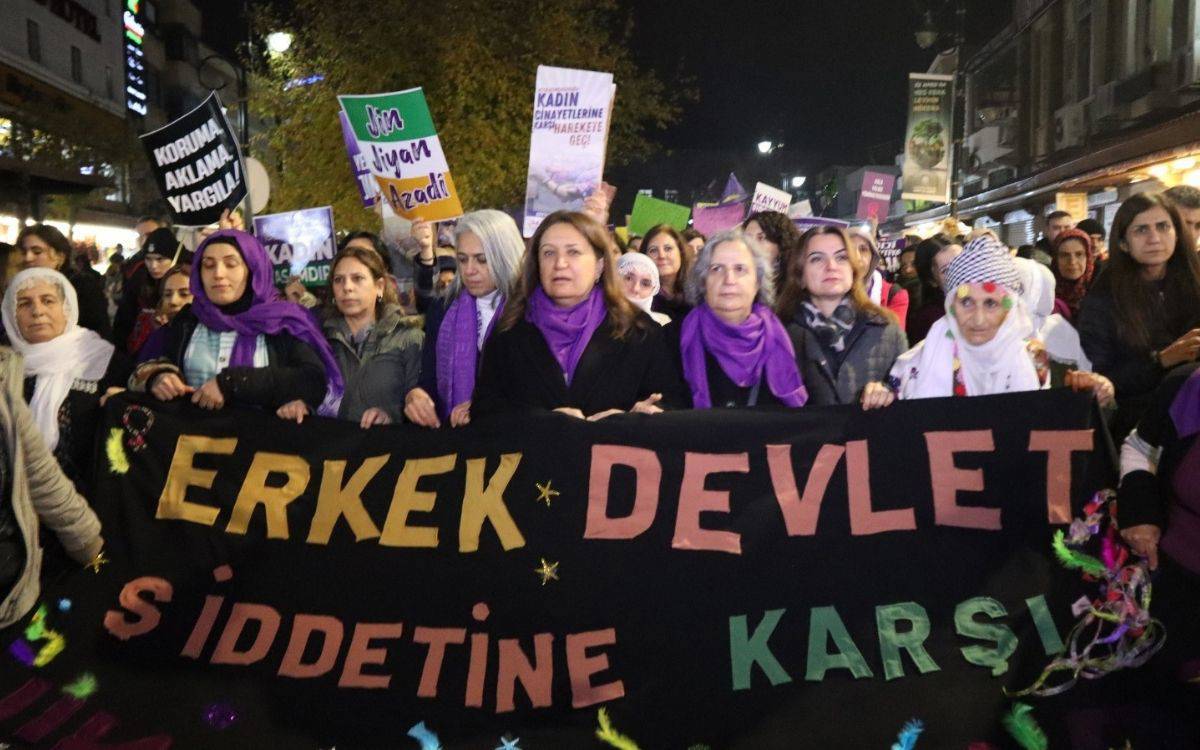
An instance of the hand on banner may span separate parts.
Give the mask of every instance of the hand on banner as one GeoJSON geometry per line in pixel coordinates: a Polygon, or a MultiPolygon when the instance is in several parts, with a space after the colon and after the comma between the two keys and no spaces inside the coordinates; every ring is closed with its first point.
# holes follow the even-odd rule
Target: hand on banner
{"type": "Polygon", "coordinates": [[[590,421],[594,422],[599,421],[611,416],[626,413],[620,409],[612,408],[586,417],[586,421],[590,421]]]}
{"type": "Polygon", "coordinates": [[[869,382],[865,387],[862,394],[861,403],[863,410],[869,410],[887,407],[891,405],[895,400],[895,393],[882,382],[869,382]]]}
{"type": "Polygon", "coordinates": [[[169,401],[193,393],[195,389],[185,384],[178,374],[169,372],[155,378],[149,392],[161,401],[169,401]]]}
{"type": "Polygon", "coordinates": [[[1171,344],[1159,352],[1158,359],[1162,368],[1169,369],[1179,364],[1195,361],[1200,353],[1200,327],[1189,331],[1171,344]]]}
{"type": "Polygon", "coordinates": [[[409,391],[405,398],[404,415],[412,423],[429,428],[437,428],[441,426],[436,411],[435,405],[432,399],[424,389],[418,387],[409,391]]]}
{"type": "Polygon", "coordinates": [[[304,417],[310,413],[307,405],[303,400],[297,399],[284,404],[279,407],[276,413],[278,417],[285,420],[294,421],[298,424],[302,424],[304,417]]]}
{"type": "Polygon", "coordinates": [[[364,411],[360,423],[361,429],[367,429],[376,425],[384,425],[391,424],[392,420],[386,411],[377,407],[370,407],[364,411]]]}
{"type": "Polygon", "coordinates": [[[1157,569],[1158,563],[1158,557],[1157,553],[1161,532],[1159,527],[1149,524],[1143,524],[1121,529],[1120,534],[1124,540],[1136,554],[1148,558],[1151,571],[1157,569]]]}
{"type": "Polygon", "coordinates": [[[203,409],[210,410],[215,410],[223,408],[225,404],[225,399],[214,377],[202,385],[199,389],[195,389],[192,396],[192,402],[203,409]]]}
{"type": "Polygon", "coordinates": [[[644,400],[638,402],[630,409],[630,413],[653,414],[662,413],[663,409],[656,404],[662,400],[662,393],[654,393],[644,400]]]}
{"type": "Polygon", "coordinates": [[[468,400],[455,406],[452,410],[450,416],[450,422],[452,427],[457,427],[464,426],[470,423],[470,415],[471,401],[468,400]]]}
{"type": "Polygon", "coordinates": [[[553,410],[557,412],[568,416],[580,419],[586,419],[581,410],[571,407],[561,407],[553,410]]]}
{"type": "Polygon", "coordinates": [[[1115,387],[1109,379],[1096,373],[1075,371],[1069,371],[1064,378],[1065,385],[1077,392],[1091,392],[1103,408],[1115,405],[1115,387]]]}
{"type": "Polygon", "coordinates": [[[125,391],[126,389],[122,387],[114,387],[116,386],[108,388],[100,399],[99,403],[101,407],[105,406],[109,398],[125,391]]]}

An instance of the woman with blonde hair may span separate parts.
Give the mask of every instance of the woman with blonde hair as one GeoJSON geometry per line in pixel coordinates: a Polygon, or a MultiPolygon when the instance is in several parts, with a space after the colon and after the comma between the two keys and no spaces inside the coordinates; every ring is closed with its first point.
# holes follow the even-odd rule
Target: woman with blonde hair
{"type": "Polygon", "coordinates": [[[807,231],[801,238],[796,252],[790,257],[777,310],[793,339],[805,381],[813,404],[840,404],[861,402],[865,409],[886,405],[888,389],[883,383],[897,357],[907,349],[907,341],[894,312],[881,306],[868,295],[864,283],[870,271],[864,256],[857,251],[852,237],[841,227],[819,226],[807,231]]]}

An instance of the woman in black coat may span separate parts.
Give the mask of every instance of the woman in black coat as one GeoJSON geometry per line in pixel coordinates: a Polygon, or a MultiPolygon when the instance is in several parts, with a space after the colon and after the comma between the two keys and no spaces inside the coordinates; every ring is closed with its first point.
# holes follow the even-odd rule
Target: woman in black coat
{"type": "Polygon", "coordinates": [[[1185,228],[1175,205],[1156,194],[1137,194],[1124,202],[1113,219],[1111,256],[1103,273],[1081,303],[1078,326],[1082,346],[1095,371],[1109,378],[1115,386],[1118,409],[1113,430],[1121,438],[1138,422],[1167,371],[1178,365],[1196,361],[1200,350],[1200,264],[1190,243],[1191,233],[1185,228]]]}
{"type": "Polygon", "coordinates": [[[507,304],[500,322],[484,349],[482,367],[472,402],[472,417],[551,410],[582,418],[596,419],[619,412],[657,413],[660,401],[674,402],[681,396],[681,383],[664,343],[661,327],[624,298],[616,272],[617,252],[603,227],[582,213],[562,211],[549,215],[538,228],[523,264],[521,288],[507,304]]]}

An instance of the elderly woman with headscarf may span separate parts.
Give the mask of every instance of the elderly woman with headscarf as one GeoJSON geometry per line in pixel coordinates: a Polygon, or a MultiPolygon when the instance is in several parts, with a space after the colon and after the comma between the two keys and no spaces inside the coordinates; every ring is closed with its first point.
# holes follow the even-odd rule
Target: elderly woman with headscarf
{"type": "MultiPolygon", "coordinates": [[[[954,396],[976,396],[1050,388],[1049,369],[1040,366],[1034,323],[1023,294],[1025,290],[1016,260],[991,236],[983,235],[970,242],[961,254],[953,259],[945,270],[946,290],[946,315],[932,327],[926,339],[897,360],[889,381],[900,399],[954,396]]],[[[1065,383],[1077,390],[1094,390],[1102,401],[1111,396],[1111,384],[1089,373],[1069,373],[1065,383]]]]}
{"type": "Polygon", "coordinates": [[[404,414],[412,423],[436,429],[445,420],[455,427],[469,423],[472,397],[484,347],[518,285],[526,246],[512,217],[498,210],[486,209],[466,214],[455,226],[457,274],[443,295],[434,298],[425,314],[425,330],[420,377],[417,386],[408,391],[404,399],[404,414]]]}
{"type": "Polygon", "coordinates": [[[255,237],[239,230],[225,229],[211,234],[197,249],[190,280],[193,302],[150,337],[142,352],[143,361],[130,378],[130,390],[151,392],[158,400],[166,401],[185,396],[203,409],[219,409],[229,404],[274,410],[297,399],[324,415],[335,416],[343,390],[343,379],[328,344],[311,315],[299,305],[279,300],[273,281],[273,266],[264,248],[255,237]]]}
{"type": "Polygon", "coordinates": [[[46,446],[58,461],[63,471],[83,493],[87,493],[102,398],[109,388],[124,385],[133,364],[97,333],[79,326],[79,305],[75,289],[59,271],[34,266],[18,273],[4,294],[2,309],[3,325],[13,348],[24,358],[24,394],[46,446]]]}
{"type": "Polygon", "coordinates": [[[777,406],[802,407],[809,397],[801,376],[794,345],[782,323],[771,310],[774,299],[772,260],[740,228],[715,234],[698,253],[697,261],[686,281],[687,298],[694,307],[682,321],[668,325],[668,335],[677,343],[678,361],[691,394],[692,408],[777,406]]]}
{"type": "Polygon", "coordinates": [[[483,360],[472,403],[472,417],[508,413],[547,410],[593,420],[621,412],[655,413],[662,410],[658,402],[675,403],[681,386],[665,344],[662,328],[625,298],[616,274],[617,250],[603,226],[581,212],[558,211],[545,218],[534,234],[531,249],[524,258],[520,280],[484,349],[483,360]]]}
{"type": "Polygon", "coordinates": [[[1076,228],[1063,231],[1054,241],[1051,269],[1055,280],[1056,310],[1068,321],[1074,320],[1078,315],[1081,303],[1091,286],[1096,274],[1096,253],[1092,237],[1084,231],[1076,228]]]}
{"type": "Polygon", "coordinates": [[[617,264],[617,269],[626,298],[636,307],[647,313],[650,317],[661,325],[666,325],[672,319],[666,314],[652,310],[652,303],[660,288],[658,267],[648,256],[640,253],[628,253],[621,256],[617,264]]]}

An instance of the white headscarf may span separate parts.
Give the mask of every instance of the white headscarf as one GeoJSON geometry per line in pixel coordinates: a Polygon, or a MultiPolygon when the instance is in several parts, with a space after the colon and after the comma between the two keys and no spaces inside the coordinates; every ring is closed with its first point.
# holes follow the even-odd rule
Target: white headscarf
{"type": "Polygon", "coordinates": [[[1051,359],[1085,372],[1091,371],[1091,362],[1083,351],[1078,333],[1066,319],[1054,312],[1056,283],[1053,273],[1045,266],[1031,259],[1013,258],[1025,289],[1023,296],[1033,319],[1034,337],[1042,343],[1051,359]]]}
{"type": "Polygon", "coordinates": [[[932,326],[925,340],[897,360],[890,374],[900,383],[899,394],[901,399],[953,396],[954,358],[958,358],[963,382],[968,396],[988,395],[997,393],[1036,390],[1043,387],[1026,343],[1034,332],[1034,326],[1023,297],[1018,273],[1007,250],[990,238],[981,237],[969,244],[947,269],[946,315],[932,326]],[[993,282],[1009,294],[1013,304],[994,337],[983,345],[972,345],[963,337],[953,313],[953,306],[959,285],[993,282]]]}
{"type": "Polygon", "coordinates": [[[70,282],[60,272],[46,268],[29,268],[17,274],[6,290],[0,311],[4,327],[13,348],[23,356],[25,373],[37,377],[30,405],[31,412],[48,448],[53,451],[59,440],[58,413],[75,380],[99,381],[105,375],[115,347],[93,331],[78,326],[79,306],[76,293],[70,282]],[[49,282],[62,291],[66,324],[63,333],[48,342],[31,344],[22,335],[16,320],[17,293],[38,282],[49,282]]]}
{"type": "Polygon", "coordinates": [[[617,271],[619,275],[631,270],[636,270],[649,276],[653,283],[653,289],[650,295],[641,300],[626,294],[626,298],[634,305],[645,312],[661,325],[671,322],[669,316],[652,311],[651,306],[655,297],[661,289],[659,271],[653,260],[643,253],[637,252],[632,252],[621,255],[617,263],[617,271]]]}

